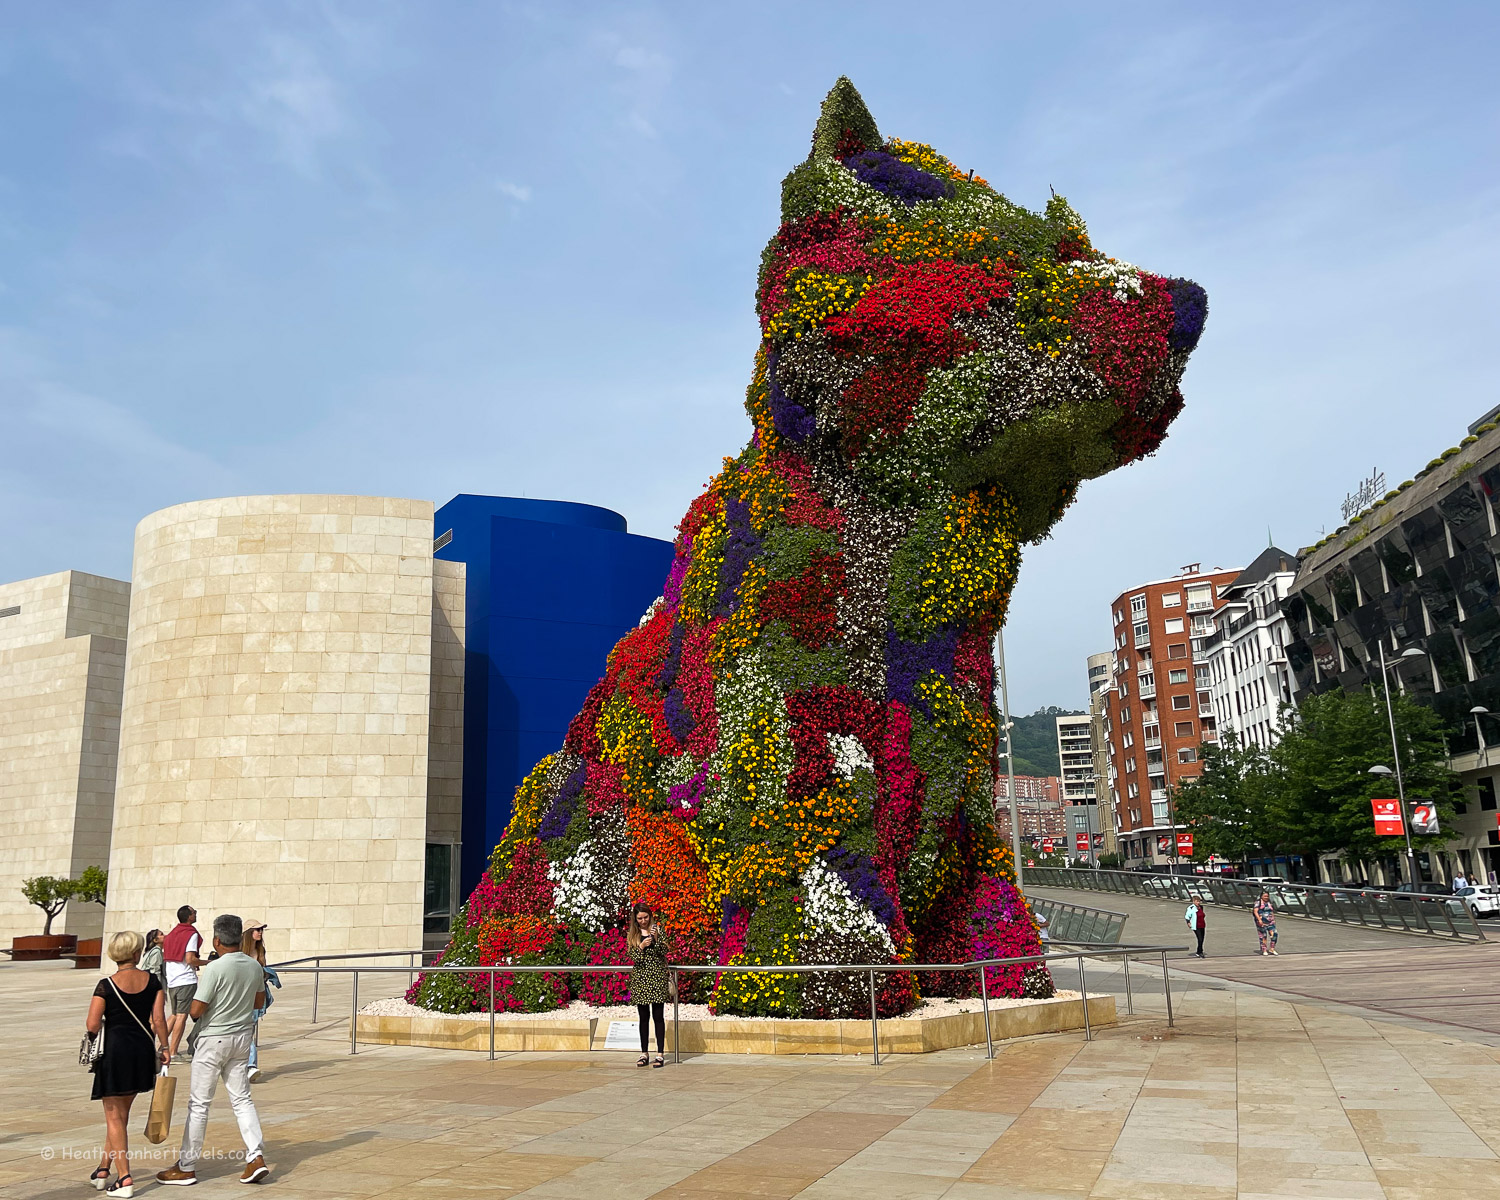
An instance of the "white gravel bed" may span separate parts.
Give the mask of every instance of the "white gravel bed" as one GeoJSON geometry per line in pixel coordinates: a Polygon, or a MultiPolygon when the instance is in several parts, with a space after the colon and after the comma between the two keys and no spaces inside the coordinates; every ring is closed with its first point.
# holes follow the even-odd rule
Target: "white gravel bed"
{"type": "MultiPolygon", "coordinates": [[[[596,1007],[576,999],[565,1008],[536,1013],[516,1012],[496,1012],[496,1018],[508,1021],[544,1021],[602,1019],[637,1021],[638,1015],[634,1005],[596,1007]]],[[[489,1021],[489,1012],[447,1013],[420,1008],[397,996],[376,1000],[361,1008],[361,1013],[371,1015],[489,1021]]],[[[964,1012],[980,1012],[982,1007],[981,999],[930,998],[904,1017],[913,1019],[938,1017],[964,1012]]],[[[730,1022],[751,1020],[784,1019],[709,1013],[708,1005],[683,1003],[680,1007],[681,1020],[713,1020],[730,1022]]],[[[1030,1006],[1049,1001],[1026,999],[992,998],[989,1003],[992,1010],[1030,1006]]],[[[1054,1000],[1077,1000],[1080,994],[1077,990],[1057,990],[1054,1000]]]]}

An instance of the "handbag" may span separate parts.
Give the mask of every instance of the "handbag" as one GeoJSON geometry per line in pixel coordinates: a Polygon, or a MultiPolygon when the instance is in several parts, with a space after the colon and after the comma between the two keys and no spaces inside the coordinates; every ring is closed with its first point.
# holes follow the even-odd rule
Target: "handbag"
{"type": "Polygon", "coordinates": [[[176,1081],[168,1072],[167,1068],[163,1066],[156,1080],[145,1130],[145,1139],[154,1144],[159,1144],[166,1140],[169,1133],[175,1094],[176,1081]]]}
{"type": "MultiPolygon", "coordinates": [[[[103,1056],[107,1022],[101,1017],[101,1027],[97,1034],[86,1033],[80,1043],[79,1060],[80,1065],[90,1072],[95,1071],[98,1062],[103,1056]]],[[[156,1038],[125,1001],[118,988],[111,979],[106,979],[122,1005],[152,1042],[154,1048],[156,1038]]]]}

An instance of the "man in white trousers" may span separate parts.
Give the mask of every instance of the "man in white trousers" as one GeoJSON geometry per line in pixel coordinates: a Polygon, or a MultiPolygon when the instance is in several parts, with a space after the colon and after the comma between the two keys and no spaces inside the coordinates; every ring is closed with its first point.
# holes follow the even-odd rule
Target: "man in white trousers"
{"type": "Polygon", "coordinates": [[[191,1069],[188,1112],[177,1164],[155,1176],[162,1185],[196,1185],[196,1165],[202,1153],[209,1107],[219,1081],[222,1077],[246,1148],[246,1163],[238,1181],[246,1184],[259,1183],[270,1171],[264,1160],[260,1121],[251,1097],[248,1060],[254,1032],[254,1012],[265,1005],[264,972],[257,961],[240,952],[243,930],[241,917],[227,913],[214,919],[213,946],[220,956],[202,968],[190,1012],[196,1024],[197,1046],[191,1069]]]}

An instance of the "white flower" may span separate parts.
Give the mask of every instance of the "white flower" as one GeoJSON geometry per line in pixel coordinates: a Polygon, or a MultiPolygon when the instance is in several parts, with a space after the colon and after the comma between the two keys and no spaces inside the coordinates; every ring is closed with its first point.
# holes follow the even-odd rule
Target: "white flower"
{"type": "Polygon", "coordinates": [[[845,882],[820,859],[815,859],[802,874],[804,912],[807,922],[807,935],[812,936],[826,932],[856,936],[867,941],[879,943],[888,954],[894,955],[895,949],[889,933],[873,912],[854,897],[845,882]]]}
{"type": "Polygon", "coordinates": [[[1096,262],[1075,260],[1068,264],[1070,268],[1082,274],[1090,275],[1113,289],[1114,299],[1123,302],[1134,296],[1139,297],[1143,292],[1138,268],[1131,264],[1111,259],[1096,262]]]}
{"type": "Polygon", "coordinates": [[[638,627],[642,627],[648,623],[656,614],[664,604],[664,596],[658,596],[652,603],[638,622],[638,627]]]}
{"type": "Polygon", "coordinates": [[[596,867],[594,855],[586,844],[570,858],[560,863],[549,864],[548,875],[554,886],[553,906],[556,913],[565,920],[575,920],[590,929],[601,929],[611,914],[607,893],[610,888],[598,886],[605,881],[596,879],[596,867]]]}
{"type": "Polygon", "coordinates": [[[834,758],[836,770],[847,780],[852,780],[857,770],[862,769],[873,770],[875,764],[860,741],[851,735],[843,734],[827,734],[829,748],[834,758]]]}

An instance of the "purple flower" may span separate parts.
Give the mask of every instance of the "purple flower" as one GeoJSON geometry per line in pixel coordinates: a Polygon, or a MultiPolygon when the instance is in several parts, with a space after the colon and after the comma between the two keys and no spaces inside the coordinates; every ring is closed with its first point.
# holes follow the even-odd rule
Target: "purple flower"
{"type": "Polygon", "coordinates": [[[762,539],[751,526],[749,504],[730,496],[726,501],[726,517],[728,532],[724,547],[724,557],[720,567],[720,590],[714,614],[727,616],[737,611],[742,601],[738,587],[749,564],[761,549],[762,539]]]}
{"type": "Polygon", "coordinates": [[[672,812],[685,821],[695,819],[706,795],[709,765],[706,759],[696,773],[685,783],[674,785],[669,789],[669,800],[672,812]]]}
{"type": "Polygon", "coordinates": [[[586,765],[580,764],[564,783],[552,805],[540,824],[538,832],[541,839],[552,840],[565,836],[586,781],[586,765]]]}
{"type": "Polygon", "coordinates": [[[901,638],[892,626],[888,626],[886,652],[887,698],[920,709],[930,720],[932,716],[929,704],[915,693],[915,685],[931,670],[952,678],[957,634],[953,628],[945,628],[922,643],[909,642],[901,638]]]}
{"type": "Polygon", "coordinates": [[[778,434],[793,442],[803,442],[815,432],[816,422],[811,412],[785,395],[775,375],[776,360],[773,355],[768,367],[769,390],[768,399],[774,426],[778,434]]]}
{"type": "Polygon", "coordinates": [[[656,686],[665,691],[672,688],[680,671],[683,636],[683,625],[675,622],[669,635],[668,650],[662,666],[657,676],[656,686]]]}
{"type": "Polygon", "coordinates": [[[681,553],[675,557],[663,590],[664,604],[669,611],[676,611],[681,605],[681,587],[691,561],[692,547],[692,537],[684,535],[681,553]]]}
{"type": "Polygon", "coordinates": [[[945,199],[952,194],[952,185],[882,150],[866,150],[845,160],[845,164],[863,182],[881,192],[910,206],[922,201],[945,199]]]}
{"type": "Polygon", "coordinates": [[[696,724],[696,719],[686,702],[682,689],[673,687],[667,694],[664,701],[664,713],[667,724],[674,738],[684,743],[696,724]]]}
{"type": "Polygon", "coordinates": [[[881,883],[872,859],[847,848],[840,847],[827,852],[826,859],[829,866],[847,886],[853,897],[870,910],[882,924],[889,928],[896,919],[896,905],[881,883]]]}
{"type": "Polygon", "coordinates": [[[1192,281],[1184,279],[1171,279],[1167,281],[1174,308],[1174,323],[1169,335],[1169,344],[1172,350],[1190,352],[1196,347],[1206,320],[1207,308],[1206,292],[1201,286],[1192,281]]]}

